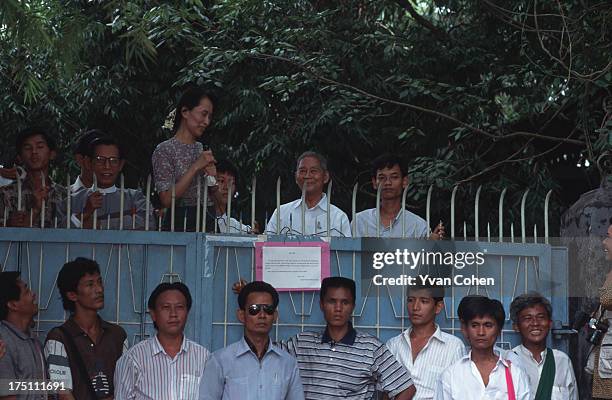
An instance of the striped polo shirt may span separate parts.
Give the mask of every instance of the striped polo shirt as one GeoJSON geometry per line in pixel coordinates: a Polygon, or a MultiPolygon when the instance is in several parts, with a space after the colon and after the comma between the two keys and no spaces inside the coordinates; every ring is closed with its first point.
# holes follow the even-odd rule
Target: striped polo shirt
{"type": "Polygon", "coordinates": [[[122,400],[126,399],[143,400],[157,399],[188,400],[197,399],[200,381],[207,360],[210,354],[206,348],[184,337],[180,351],[172,358],[165,352],[156,335],[131,347],[119,360],[116,367],[114,376],[115,388],[115,400],[122,400]]]}
{"type": "Polygon", "coordinates": [[[344,338],[338,342],[333,341],[326,332],[302,332],[281,344],[288,352],[296,357],[304,390],[305,398],[314,400],[339,398],[359,400],[371,400],[376,390],[387,392],[391,398],[413,385],[410,373],[398,362],[385,345],[377,338],[371,335],[357,331],[350,325],[350,330],[344,338]]]}

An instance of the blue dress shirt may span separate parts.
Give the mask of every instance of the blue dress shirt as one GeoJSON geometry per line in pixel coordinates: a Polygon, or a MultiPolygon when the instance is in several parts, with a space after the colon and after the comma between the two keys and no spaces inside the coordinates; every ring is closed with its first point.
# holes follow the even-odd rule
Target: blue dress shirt
{"type": "Polygon", "coordinates": [[[266,352],[260,361],[257,356],[250,348],[244,338],[214,353],[207,363],[200,383],[199,400],[304,400],[304,393],[299,374],[299,370],[295,358],[270,342],[266,352]]]}

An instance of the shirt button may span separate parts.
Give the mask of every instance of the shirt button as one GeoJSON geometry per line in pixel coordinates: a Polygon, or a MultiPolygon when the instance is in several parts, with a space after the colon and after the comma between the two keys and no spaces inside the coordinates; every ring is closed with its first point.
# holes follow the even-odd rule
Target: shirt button
{"type": "Polygon", "coordinates": [[[91,345],[90,343],[90,347],[94,347],[94,346],[93,342],[91,345]]]}

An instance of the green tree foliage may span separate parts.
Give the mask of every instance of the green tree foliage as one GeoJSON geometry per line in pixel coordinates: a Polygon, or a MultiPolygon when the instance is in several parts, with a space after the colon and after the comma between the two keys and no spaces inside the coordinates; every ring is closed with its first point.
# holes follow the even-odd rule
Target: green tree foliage
{"type": "MultiPolygon", "coordinates": [[[[214,126],[205,136],[217,156],[234,160],[244,172],[242,187],[247,188],[252,172],[257,174],[259,220],[274,207],[273,189],[278,175],[283,180],[283,201],[298,196],[292,177],[296,155],[307,149],[319,150],[330,158],[333,175],[333,201],[349,211],[353,184],[359,181],[358,209],[373,206],[368,164],[376,154],[389,150],[403,155],[413,172],[409,203],[422,213],[428,185],[435,185],[432,218],[449,220],[450,191],[459,182],[457,220],[473,220],[473,204],[476,188],[482,184],[480,221],[497,222],[497,203],[501,190],[506,186],[508,215],[515,222],[522,193],[529,187],[528,208],[531,219],[541,226],[543,201],[548,190],[562,191],[549,170],[548,157],[560,151],[583,152],[595,169],[595,161],[611,144],[612,34],[607,26],[612,10],[605,2],[572,0],[561,2],[484,0],[376,1],[253,0],[185,1],[119,0],[101,1],[6,0],[0,3],[0,82],[5,90],[0,96],[0,120],[5,138],[11,138],[18,128],[43,121],[54,126],[66,148],[83,127],[100,127],[121,136],[129,146],[130,176],[144,178],[149,170],[149,157],[156,144],[171,134],[162,126],[182,88],[194,83],[215,89],[219,97],[214,126]]],[[[65,169],[69,156],[59,164],[65,169]]],[[[10,150],[4,140],[3,154],[10,150]]],[[[550,208],[559,211],[559,203],[550,208]]]]}

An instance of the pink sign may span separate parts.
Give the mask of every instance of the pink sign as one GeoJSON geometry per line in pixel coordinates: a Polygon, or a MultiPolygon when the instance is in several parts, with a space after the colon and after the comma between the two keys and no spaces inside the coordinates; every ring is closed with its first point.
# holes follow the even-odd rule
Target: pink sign
{"type": "Polygon", "coordinates": [[[321,280],[330,276],[330,248],[328,242],[255,242],[256,270],[256,279],[269,283],[279,291],[312,291],[319,290],[321,280]]]}

